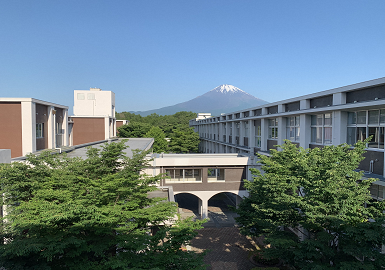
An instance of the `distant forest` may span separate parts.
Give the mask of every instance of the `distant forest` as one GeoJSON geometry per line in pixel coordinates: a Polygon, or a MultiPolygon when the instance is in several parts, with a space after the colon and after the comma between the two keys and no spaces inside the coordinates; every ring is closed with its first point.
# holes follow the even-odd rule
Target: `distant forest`
{"type": "Polygon", "coordinates": [[[199,136],[193,129],[189,127],[189,120],[196,118],[198,114],[191,112],[182,111],[171,115],[159,115],[155,113],[144,117],[140,115],[128,112],[115,113],[118,120],[129,120],[128,124],[118,128],[118,133],[119,137],[130,138],[145,138],[150,137],[155,139],[153,147],[153,151],[157,153],[166,153],[170,152],[175,153],[198,153],[199,136]]]}

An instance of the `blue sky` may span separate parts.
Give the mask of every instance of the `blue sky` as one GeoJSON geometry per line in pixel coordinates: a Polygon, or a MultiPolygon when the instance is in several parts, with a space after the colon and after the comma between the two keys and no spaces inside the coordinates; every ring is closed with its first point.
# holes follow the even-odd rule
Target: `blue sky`
{"type": "Polygon", "coordinates": [[[107,1],[37,0],[11,1],[1,0],[0,5],[0,97],[31,97],[73,107],[73,90],[94,87],[115,91],[117,111],[132,111],[154,109],[182,102],[203,94],[221,84],[231,84],[257,97],[271,102],[378,78],[385,76],[385,0],[379,0],[323,0],[316,1],[302,0],[236,0],[143,0],[107,1]]]}

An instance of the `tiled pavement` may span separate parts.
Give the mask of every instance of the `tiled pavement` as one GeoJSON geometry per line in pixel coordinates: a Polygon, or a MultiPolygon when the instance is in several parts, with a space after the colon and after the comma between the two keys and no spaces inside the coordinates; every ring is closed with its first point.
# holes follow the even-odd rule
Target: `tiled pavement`
{"type": "MultiPolygon", "coordinates": [[[[208,221],[204,224],[204,228],[200,230],[198,236],[192,240],[191,245],[188,249],[200,252],[204,250],[209,250],[205,257],[205,262],[208,266],[207,270],[249,270],[256,266],[249,261],[248,256],[253,247],[248,239],[239,233],[239,230],[236,226],[235,217],[238,216],[227,207],[232,203],[223,195],[211,199],[208,208],[208,221]]],[[[195,202],[192,196],[184,198],[180,198],[180,206],[179,211],[182,218],[190,217],[199,218],[197,206],[197,201],[195,202]]]]}
{"type": "Polygon", "coordinates": [[[249,261],[248,256],[249,252],[253,247],[247,238],[239,233],[238,227],[232,227],[218,228],[204,228],[200,230],[198,235],[191,243],[191,249],[200,252],[204,250],[210,250],[205,257],[205,263],[210,266],[206,269],[215,270],[249,270],[256,266],[249,261]]]}

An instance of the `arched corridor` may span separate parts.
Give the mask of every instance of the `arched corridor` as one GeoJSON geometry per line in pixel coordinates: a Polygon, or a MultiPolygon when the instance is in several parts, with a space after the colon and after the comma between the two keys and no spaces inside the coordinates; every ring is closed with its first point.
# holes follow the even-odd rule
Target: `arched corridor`
{"type": "MultiPolygon", "coordinates": [[[[207,191],[191,192],[187,193],[183,192],[175,194],[175,200],[178,204],[179,208],[179,212],[183,218],[191,216],[198,218],[208,218],[208,222],[203,226],[208,227],[231,227],[235,225],[235,217],[237,216],[232,207],[235,207],[243,199],[234,192],[207,191]]],[[[247,194],[241,194],[244,196],[247,194]]]]}

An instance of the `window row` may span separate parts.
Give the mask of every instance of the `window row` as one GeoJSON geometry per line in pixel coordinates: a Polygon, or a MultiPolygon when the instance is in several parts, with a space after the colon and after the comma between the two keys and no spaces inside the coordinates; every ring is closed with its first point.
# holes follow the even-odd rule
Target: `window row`
{"type": "Polygon", "coordinates": [[[369,148],[384,149],[384,139],[385,117],[385,109],[379,110],[373,110],[365,111],[349,112],[348,115],[347,140],[347,143],[352,145],[359,141],[363,141],[367,138],[371,136],[371,139],[367,146],[369,148]]]}
{"type": "MultiPolygon", "coordinates": [[[[165,169],[166,174],[168,178],[165,182],[201,182],[202,180],[202,171],[204,171],[200,168],[188,169],[183,169],[172,168],[168,169],[165,169]]],[[[225,179],[225,169],[221,168],[208,168],[207,171],[207,178],[208,182],[220,181],[224,181],[225,179]]]]}

